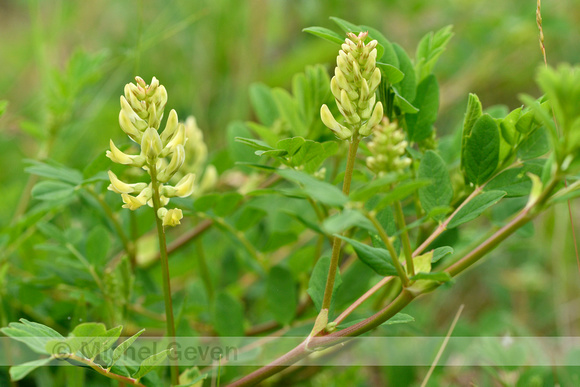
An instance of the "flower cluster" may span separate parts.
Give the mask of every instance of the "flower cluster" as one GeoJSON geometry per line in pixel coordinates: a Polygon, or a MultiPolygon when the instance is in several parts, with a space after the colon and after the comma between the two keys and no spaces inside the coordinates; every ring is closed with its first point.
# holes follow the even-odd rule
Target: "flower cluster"
{"type": "Polygon", "coordinates": [[[111,149],[105,153],[113,162],[143,168],[151,177],[151,182],[130,184],[121,181],[112,171],[108,171],[111,184],[108,189],[121,195],[124,203],[123,207],[133,210],[147,204],[153,208],[156,198],[159,202],[158,215],[164,226],[174,226],[178,224],[183,216],[180,209],[164,209],[171,197],[187,197],[193,193],[195,175],[191,173],[185,175],[173,186],[166,184],[178,171],[185,162],[185,146],[187,139],[185,125],[178,122],[177,112],[171,109],[164,129],[159,135],[159,129],[167,98],[166,90],[154,76],[149,86],[141,77],[136,77],[137,84],[130,83],[125,86],[124,94],[121,98],[121,110],[119,116],[119,122],[122,129],[133,141],[140,145],[141,150],[139,155],[130,155],[123,152],[110,140],[111,149]]]}
{"type": "Polygon", "coordinates": [[[187,173],[191,172],[198,176],[202,176],[199,182],[195,187],[195,195],[200,195],[211,189],[216,185],[218,177],[217,171],[214,165],[206,164],[208,152],[208,148],[204,140],[202,131],[198,126],[196,120],[193,116],[189,116],[185,121],[185,132],[188,140],[185,145],[185,151],[188,157],[180,170],[176,174],[174,179],[180,179],[187,173]]]}
{"type": "Polygon", "coordinates": [[[376,102],[375,92],[381,81],[381,71],[376,67],[377,51],[377,41],[373,40],[366,44],[364,43],[368,36],[368,32],[362,32],[357,35],[349,33],[339,52],[335,74],[331,81],[331,89],[339,109],[347,125],[339,124],[326,105],[321,106],[321,118],[324,124],[335,133],[338,138],[345,140],[354,136],[358,133],[362,136],[368,136],[376,125],[380,123],[383,116],[383,107],[381,102],[376,102]]]}
{"type": "Polygon", "coordinates": [[[366,163],[369,169],[379,176],[391,172],[401,172],[411,164],[412,160],[404,155],[408,144],[405,140],[405,134],[398,126],[395,122],[391,123],[384,117],[382,121],[373,132],[373,139],[367,144],[368,148],[372,155],[367,158],[366,163]]]}

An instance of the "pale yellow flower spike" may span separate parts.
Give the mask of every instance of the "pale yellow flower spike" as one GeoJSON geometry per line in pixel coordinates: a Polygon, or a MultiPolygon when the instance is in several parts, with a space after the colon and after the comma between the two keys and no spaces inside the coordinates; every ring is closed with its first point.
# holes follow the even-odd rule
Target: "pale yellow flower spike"
{"type": "Polygon", "coordinates": [[[165,87],[154,77],[149,86],[141,77],[136,77],[136,84],[131,83],[126,85],[124,89],[124,94],[120,99],[121,109],[119,115],[119,124],[128,137],[142,147],[139,155],[130,155],[123,152],[110,139],[110,148],[105,155],[115,163],[143,168],[152,176],[151,183],[128,184],[119,179],[112,171],[108,172],[111,183],[108,189],[121,195],[123,202],[123,208],[135,210],[146,204],[154,206],[153,198],[156,191],[159,196],[159,201],[157,215],[162,221],[163,226],[177,226],[183,217],[182,209],[169,209],[165,208],[171,197],[187,197],[193,195],[195,175],[191,173],[187,174],[181,178],[175,187],[166,184],[178,171],[185,162],[187,155],[184,146],[187,142],[188,138],[185,126],[179,122],[176,111],[172,109],[169,114],[165,128],[160,135],[159,130],[167,99],[167,93],[165,87]]]}
{"type": "Polygon", "coordinates": [[[368,43],[364,43],[368,36],[368,32],[362,32],[357,35],[348,33],[337,58],[337,65],[335,69],[335,75],[331,80],[330,87],[339,111],[347,124],[342,125],[333,115],[327,105],[323,105],[320,112],[323,123],[334,132],[339,139],[346,140],[357,135],[368,136],[381,121],[383,114],[383,107],[381,102],[376,102],[375,93],[380,83],[381,77],[380,69],[376,68],[377,48],[378,41],[373,40],[368,43]]]}

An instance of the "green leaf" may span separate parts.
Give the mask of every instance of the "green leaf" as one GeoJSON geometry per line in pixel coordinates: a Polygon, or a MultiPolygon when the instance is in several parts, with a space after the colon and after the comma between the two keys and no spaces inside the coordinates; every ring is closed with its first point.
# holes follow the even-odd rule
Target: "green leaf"
{"type": "Polygon", "coordinates": [[[502,137],[507,143],[511,145],[515,145],[517,136],[518,134],[516,130],[516,124],[521,115],[522,107],[515,109],[509,113],[506,117],[501,120],[500,126],[502,137]]]}
{"type": "MultiPolygon", "coordinates": [[[[381,324],[381,326],[385,326],[404,323],[409,323],[415,321],[413,317],[407,314],[401,313],[397,313],[387,321],[381,324]]],[[[338,329],[344,329],[359,323],[366,319],[356,319],[349,321],[343,323],[338,326],[338,329]]]]}
{"type": "Polygon", "coordinates": [[[276,172],[286,179],[302,185],[306,194],[316,201],[332,206],[342,206],[349,200],[342,192],[342,191],[335,186],[325,182],[320,181],[309,175],[302,172],[290,169],[280,169],[276,172]]]}
{"type": "Polygon", "coordinates": [[[488,191],[482,193],[474,198],[463,207],[458,212],[451,220],[447,228],[450,229],[454,228],[464,223],[468,222],[477,218],[483,211],[497,203],[500,200],[506,195],[505,191],[488,191]]]}
{"type": "Polygon", "coordinates": [[[314,142],[316,141],[307,140],[306,141],[296,154],[292,158],[292,164],[297,167],[300,166],[304,166],[304,171],[308,173],[313,173],[317,171],[322,162],[332,155],[336,153],[338,149],[338,145],[336,141],[329,141],[322,143],[314,142]]]}
{"type": "Polygon", "coordinates": [[[449,41],[453,37],[452,26],[450,25],[439,30],[435,33],[431,32],[425,35],[418,44],[416,55],[416,67],[417,79],[420,81],[427,77],[432,71],[438,59],[445,49],[449,41]]]}
{"type": "Polygon", "coordinates": [[[239,337],[244,335],[244,319],[243,308],[239,301],[229,294],[221,291],[217,296],[214,303],[212,317],[214,327],[216,331],[220,336],[233,337],[239,337]]]}
{"type": "Polygon", "coordinates": [[[370,246],[349,238],[339,235],[334,235],[337,237],[347,242],[352,245],[359,258],[364,263],[372,269],[378,274],[382,276],[396,276],[397,272],[392,262],[390,255],[387,250],[370,246]]]}
{"type": "Polygon", "coordinates": [[[16,382],[21,380],[25,377],[31,372],[39,367],[47,365],[53,358],[48,358],[40,359],[24,363],[16,366],[12,366],[9,371],[10,377],[13,382],[16,382]]]}
{"type": "Polygon", "coordinates": [[[337,17],[331,17],[329,18],[342,29],[345,33],[352,32],[356,34],[357,34],[363,30],[358,26],[345,20],[341,19],[337,17]]]}
{"type": "Polygon", "coordinates": [[[419,113],[407,116],[407,124],[410,141],[417,142],[427,139],[431,134],[433,130],[433,125],[436,121],[439,104],[439,89],[437,81],[434,75],[429,75],[418,85],[416,97],[413,102],[413,106],[419,109],[419,113]]]}
{"type": "Polygon", "coordinates": [[[277,143],[276,148],[286,151],[286,154],[290,156],[294,156],[301,148],[304,144],[306,140],[302,137],[294,137],[281,140],[277,143]]]}
{"type": "Polygon", "coordinates": [[[407,197],[417,190],[430,184],[432,180],[422,179],[418,179],[409,181],[399,184],[391,190],[385,195],[383,197],[375,208],[376,211],[380,210],[396,201],[401,200],[407,197]]]}
{"type": "Polygon", "coordinates": [[[376,194],[380,192],[386,191],[390,191],[392,184],[407,176],[392,173],[388,173],[388,174],[364,184],[357,188],[351,191],[350,195],[350,199],[354,201],[367,201],[376,194]]]}
{"type": "Polygon", "coordinates": [[[47,343],[55,339],[64,339],[64,337],[50,327],[23,319],[20,319],[20,323],[10,323],[8,327],[0,329],[3,334],[25,344],[36,353],[45,354],[50,354],[45,348],[47,343]]]}
{"type": "Polygon", "coordinates": [[[434,254],[433,250],[428,252],[426,253],[413,258],[414,267],[416,273],[430,273],[431,271],[431,265],[434,254]]]}
{"type": "Polygon", "coordinates": [[[213,207],[213,210],[215,214],[221,217],[225,217],[233,212],[237,209],[239,203],[243,200],[243,196],[237,192],[228,192],[220,195],[213,207]]]}
{"type": "Polygon", "coordinates": [[[70,168],[54,163],[50,164],[34,160],[26,159],[25,163],[30,165],[24,169],[28,173],[39,176],[57,180],[74,185],[78,185],[82,183],[83,179],[83,175],[80,171],[70,168]]]}
{"type": "Polygon", "coordinates": [[[382,324],[380,325],[391,325],[405,323],[409,323],[415,321],[415,319],[411,316],[407,314],[403,313],[397,313],[392,317],[382,324]]]}
{"type": "Polygon", "coordinates": [[[468,140],[472,133],[472,130],[475,123],[483,114],[481,102],[476,94],[470,93],[468,99],[468,103],[467,108],[464,119],[462,134],[461,157],[461,161],[462,169],[465,169],[465,156],[467,140],[468,140]]]}
{"type": "Polygon", "coordinates": [[[295,135],[306,136],[308,132],[308,129],[305,124],[305,118],[299,108],[295,100],[288,91],[281,88],[274,88],[272,91],[272,95],[276,103],[280,115],[288,125],[291,133],[295,135]]]}
{"type": "MultiPolygon", "coordinates": [[[[240,143],[235,138],[241,138],[250,139],[251,133],[243,122],[235,121],[228,125],[226,132],[229,156],[238,163],[242,162],[255,163],[258,159],[252,151],[247,145],[253,146],[248,142],[240,143]]],[[[268,145],[264,143],[266,147],[268,145]]]]}
{"type": "Polygon", "coordinates": [[[150,372],[156,367],[163,363],[169,354],[172,350],[171,348],[160,352],[145,359],[141,364],[137,372],[132,375],[132,377],[138,380],[150,372]]]}
{"type": "Polygon", "coordinates": [[[453,248],[448,246],[443,246],[445,247],[440,247],[435,249],[433,252],[433,256],[431,262],[432,264],[437,262],[443,258],[447,255],[455,253],[453,248]]]}
{"type": "MultiPolygon", "coordinates": [[[[453,197],[453,189],[447,167],[444,161],[438,154],[433,151],[429,150],[424,155],[420,163],[418,174],[419,178],[431,179],[432,183],[425,187],[420,188],[418,192],[421,204],[426,213],[430,213],[435,208],[440,207],[449,206],[453,197]]],[[[435,217],[436,220],[441,221],[445,214],[440,214],[435,217]]]]}
{"type": "Polygon", "coordinates": [[[57,181],[47,180],[49,181],[42,181],[38,183],[33,187],[32,192],[32,197],[39,200],[48,201],[53,201],[62,200],[70,198],[74,195],[75,191],[75,186],[63,182],[57,181]]]}
{"type": "Polygon", "coordinates": [[[399,67],[399,61],[396,53],[393,48],[392,44],[390,42],[381,32],[374,28],[366,25],[359,26],[361,31],[368,31],[369,35],[369,39],[375,39],[380,44],[377,47],[377,61],[391,65],[397,68],[399,67]],[[384,50],[381,52],[380,47],[384,50]]]}
{"type": "Polygon", "coordinates": [[[439,282],[444,283],[452,280],[452,278],[449,273],[445,272],[434,272],[430,273],[419,273],[409,278],[412,280],[427,280],[439,282]]]}
{"type": "Polygon", "coordinates": [[[335,32],[329,29],[322,27],[315,26],[311,27],[307,27],[301,31],[309,33],[313,35],[334,43],[341,45],[345,40],[342,36],[335,32]]]}
{"type": "Polygon", "coordinates": [[[209,375],[208,373],[201,374],[201,373],[197,367],[192,367],[181,373],[179,379],[181,384],[174,387],[202,387],[203,383],[203,380],[207,379],[209,375]]]}
{"type": "Polygon", "coordinates": [[[74,328],[71,335],[75,337],[68,338],[67,342],[71,347],[80,350],[85,357],[92,359],[102,352],[103,352],[110,348],[118,339],[122,331],[122,326],[118,326],[107,331],[104,324],[100,323],[83,323],[74,328]]]}
{"type": "MultiPolygon", "coordinates": [[[[307,291],[319,312],[321,310],[330,263],[330,257],[326,256],[320,258],[317,262],[312,272],[309,282],[309,286],[307,291]]],[[[335,299],[334,295],[335,295],[342,282],[342,280],[339,272],[337,269],[336,273],[332,296],[331,309],[335,299]]]]}
{"type": "Polygon", "coordinates": [[[414,106],[405,98],[399,93],[397,86],[392,86],[391,89],[393,91],[394,97],[394,105],[398,107],[401,111],[403,113],[415,114],[420,110],[414,106]]]}
{"type": "Polygon", "coordinates": [[[395,43],[392,45],[395,52],[397,56],[399,62],[399,66],[400,70],[404,73],[404,77],[400,83],[400,96],[404,98],[407,101],[415,99],[416,95],[417,84],[415,72],[413,65],[411,60],[404,49],[400,46],[395,43]]]}
{"type": "Polygon", "coordinates": [[[266,283],[266,295],[269,307],[276,321],[283,325],[289,324],[294,319],[297,303],[297,285],[293,278],[292,272],[284,266],[276,265],[270,271],[266,283]]]}
{"type": "Polygon", "coordinates": [[[527,175],[528,171],[537,175],[541,175],[542,171],[542,167],[536,164],[526,163],[523,167],[507,169],[496,176],[488,183],[486,185],[484,189],[485,191],[498,190],[506,192],[506,198],[513,197],[519,197],[529,195],[532,185],[531,180],[527,175]]]}
{"type": "Polygon", "coordinates": [[[376,65],[381,71],[383,78],[390,83],[393,84],[399,83],[405,76],[403,72],[402,72],[396,67],[387,63],[377,62],[376,65]]]}
{"type": "Polygon", "coordinates": [[[112,367],[123,355],[127,350],[141,334],[145,332],[145,329],[143,329],[138,332],[118,345],[113,352],[112,359],[112,361],[109,367],[112,367]]]}
{"type": "Polygon", "coordinates": [[[275,149],[271,147],[268,144],[263,141],[255,139],[249,138],[239,137],[235,137],[235,141],[249,146],[255,149],[256,149],[263,151],[267,151],[275,149]]]}
{"type": "Polygon", "coordinates": [[[483,114],[474,124],[471,134],[468,138],[466,143],[464,157],[465,165],[465,171],[468,181],[476,185],[480,185],[486,182],[492,176],[498,165],[499,161],[499,152],[500,142],[498,126],[495,120],[487,114],[483,114]]]}
{"type": "Polygon", "coordinates": [[[350,209],[345,209],[344,211],[329,217],[324,221],[322,226],[326,233],[331,235],[340,233],[353,227],[357,227],[373,231],[374,233],[375,229],[372,223],[363,214],[356,210],[350,209]]]}
{"type": "Polygon", "coordinates": [[[109,234],[106,228],[100,225],[97,225],[92,229],[87,237],[86,244],[86,252],[85,256],[90,263],[97,267],[99,267],[107,262],[107,256],[110,246],[110,239],[109,234]]]}
{"type": "Polygon", "coordinates": [[[523,160],[528,160],[536,158],[541,156],[547,153],[550,149],[550,142],[547,131],[544,127],[540,127],[529,135],[518,147],[518,157],[523,160]]]}
{"type": "Polygon", "coordinates": [[[249,121],[245,123],[246,127],[250,129],[254,133],[255,133],[257,137],[263,140],[268,145],[272,147],[279,141],[279,135],[270,128],[258,123],[249,121]]]}
{"type": "Polygon", "coordinates": [[[534,111],[530,110],[521,114],[518,119],[515,125],[515,129],[522,134],[526,135],[530,133],[535,127],[534,123],[535,115],[534,111]]]}
{"type": "Polygon", "coordinates": [[[268,127],[273,125],[275,121],[279,116],[279,112],[271,92],[271,88],[266,85],[261,83],[252,83],[249,88],[249,96],[254,110],[260,122],[268,127]]]}
{"type": "Polygon", "coordinates": [[[267,212],[259,208],[247,206],[248,207],[244,207],[236,221],[235,226],[237,230],[244,231],[252,227],[258,223],[262,219],[267,215],[267,212]]]}

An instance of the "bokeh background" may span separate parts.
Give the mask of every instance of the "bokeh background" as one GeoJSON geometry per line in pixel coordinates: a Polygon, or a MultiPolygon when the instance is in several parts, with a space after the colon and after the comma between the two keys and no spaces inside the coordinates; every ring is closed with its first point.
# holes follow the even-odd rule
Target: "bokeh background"
{"type": "MultiPolygon", "coordinates": [[[[315,1],[311,0],[83,1],[4,0],[0,2],[0,98],[9,101],[6,113],[0,120],[0,227],[8,227],[27,180],[22,159],[47,157],[72,167],[81,168],[107,148],[109,139],[120,137],[117,120],[122,86],[138,74],[148,81],[154,75],[166,86],[170,97],[168,105],[176,109],[180,117],[195,115],[209,145],[210,157],[218,157],[223,146],[225,129],[231,121],[253,119],[247,86],[258,81],[271,86],[288,87],[293,74],[312,64],[323,63],[330,69],[336,55],[335,47],[300,30],[315,25],[334,28],[328,16],[336,16],[360,24],[372,25],[411,52],[425,33],[453,23],[455,35],[435,69],[441,88],[441,106],[437,129],[442,133],[453,133],[461,123],[469,91],[478,94],[484,106],[505,104],[512,108],[519,106],[518,93],[538,94],[533,80],[536,68],[543,63],[536,24],[536,2],[520,0],[399,0],[315,1]]],[[[418,320],[396,333],[419,335],[444,335],[460,303],[467,306],[455,332],[459,335],[496,335],[563,336],[580,334],[580,274],[576,266],[567,207],[561,204],[493,253],[477,272],[471,271],[450,287],[414,304],[408,312],[418,320]]],[[[576,0],[551,0],[543,3],[542,15],[548,59],[550,64],[580,62],[580,3],[576,0]]],[[[531,385],[580,385],[577,371],[568,369],[490,369],[479,371],[482,385],[510,385],[514,373],[530,373],[531,385]]],[[[389,379],[388,375],[367,370],[357,373],[322,373],[313,380],[321,385],[340,385],[340,376],[364,385],[364,381],[389,379]]],[[[414,371],[401,366],[388,371],[403,385],[414,378],[414,371]]],[[[448,368],[438,376],[441,383],[461,383],[461,378],[448,368]]],[[[575,221],[580,224],[580,203],[572,203],[575,221]]]]}

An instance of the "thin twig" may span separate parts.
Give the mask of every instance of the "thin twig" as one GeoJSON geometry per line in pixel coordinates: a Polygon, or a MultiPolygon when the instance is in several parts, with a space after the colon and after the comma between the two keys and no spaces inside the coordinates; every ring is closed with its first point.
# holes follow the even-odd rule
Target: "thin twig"
{"type": "Polygon", "coordinates": [[[422,383],[420,387],[426,387],[429,380],[443,353],[447,345],[451,335],[454,330],[457,323],[462,312],[464,308],[464,304],[461,304],[458,310],[442,344],[422,383]]]}

